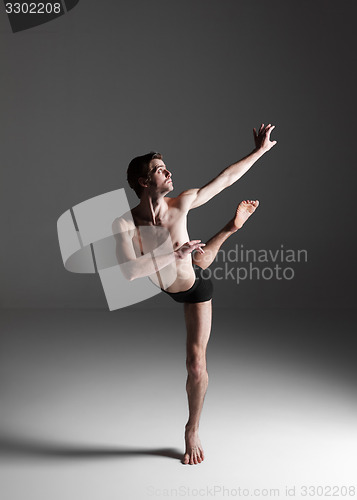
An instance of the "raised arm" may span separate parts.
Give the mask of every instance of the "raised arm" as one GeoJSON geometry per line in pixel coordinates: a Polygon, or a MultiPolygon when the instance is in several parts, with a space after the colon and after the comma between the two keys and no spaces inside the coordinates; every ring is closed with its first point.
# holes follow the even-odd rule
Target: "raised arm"
{"type": "Polygon", "coordinates": [[[113,232],[116,242],[116,256],[122,272],[125,278],[130,281],[138,278],[150,276],[159,270],[176,261],[184,258],[195,250],[197,250],[201,253],[205,252],[200,248],[206,245],[199,240],[192,240],[186,243],[176,250],[169,251],[166,253],[155,255],[151,251],[137,258],[133,245],[131,232],[129,229],[127,223],[124,219],[119,218],[114,221],[112,226],[113,232]]]}
{"type": "Polygon", "coordinates": [[[230,165],[221,172],[212,180],[200,188],[189,189],[183,192],[177,197],[177,201],[184,210],[189,210],[201,206],[226,188],[233,184],[247,172],[256,161],[274,146],[278,141],[270,141],[270,135],[275,126],[270,124],[265,127],[263,123],[257,133],[255,127],[253,131],[255,147],[251,153],[240,160],[230,165]]]}

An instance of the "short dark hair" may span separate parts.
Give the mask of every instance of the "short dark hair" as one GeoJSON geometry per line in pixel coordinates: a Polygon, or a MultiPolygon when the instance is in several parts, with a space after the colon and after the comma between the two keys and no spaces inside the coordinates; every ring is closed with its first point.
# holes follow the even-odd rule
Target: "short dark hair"
{"type": "Polygon", "coordinates": [[[139,183],[138,180],[141,177],[149,181],[150,177],[150,164],[151,160],[156,159],[162,159],[161,153],[151,151],[150,153],[140,156],[134,158],[129,164],[127,171],[127,180],[130,187],[134,190],[140,200],[142,194],[143,188],[139,183]]]}

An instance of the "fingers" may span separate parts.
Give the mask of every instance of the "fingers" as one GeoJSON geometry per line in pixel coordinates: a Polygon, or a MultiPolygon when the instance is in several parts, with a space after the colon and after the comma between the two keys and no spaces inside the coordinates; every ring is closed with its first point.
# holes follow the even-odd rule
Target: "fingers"
{"type": "Polygon", "coordinates": [[[269,140],[272,148],[275,144],[276,146],[277,141],[276,140],[274,141],[270,141],[270,137],[272,130],[276,127],[274,126],[269,126],[271,127],[267,130],[266,134],[266,138],[267,136],[268,142],[269,140]]]}
{"type": "Polygon", "coordinates": [[[193,249],[198,250],[199,252],[203,254],[204,253],[204,249],[203,251],[202,246],[206,246],[205,245],[204,243],[200,244],[195,245],[193,249]]]}
{"type": "Polygon", "coordinates": [[[197,247],[200,246],[204,246],[205,244],[206,243],[201,243],[201,240],[190,240],[182,245],[182,246],[189,247],[193,246],[197,247]]]}
{"type": "MultiPolygon", "coordinates": [[[[259,129],[258,134],[267,133],[270,129],[270,131],[274,129],[275,127],[276,126],[269,123],[268,125],[264,126],[264,123],[262,123],[259,129]]],[[[254,127],[253,131],[255,132],[256,135],[256,129],[254,127]]]]}
{"type": "MultiPolygon", "coordinates": [[[[263,129],[261,125],[259,132],[264,139],[270,141],[270,136],[272,131],[275,129],[275,125],[269,124],[265,127],[263,129]]],[[[277,142],[278,141],[273,141],[273,145],[275,145],[277,142]]]]}
{"type": "MultiPolygon", "coordinates": [[[[190,251],[187,253],[192,253],[196,251],[201,254],[204,254],[205,253],[202,247],[200,246],[196,247],[191,248],[193,249],[187,249],[190,251]]],[[[204,245],[203,243],[202,246],[204,245]]]]}
{"type": "Polygon", "coordinates": [[[202,254],[206,252],[201,248],[206,245],[205,243],[201,243],[201,240],[192,240],[186,244],[189,246],[188,251],[189,249],[189,253],[191,253],[196,250],[200,253],[202,254]]]}

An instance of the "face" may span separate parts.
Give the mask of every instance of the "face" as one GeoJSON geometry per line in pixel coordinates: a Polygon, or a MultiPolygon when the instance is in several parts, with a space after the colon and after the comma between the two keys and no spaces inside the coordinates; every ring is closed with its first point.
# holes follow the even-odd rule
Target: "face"
{"type": "Polygon", "coordinates": [[[161,193],[167,193],[173,190],[173,185],[171,177],[171,172],[167,170],[165,163],[159,159],[153,159],[150,163],[151,172],[150,175],[150,181],[149,186],[155,187],[155,191],[159,191],[161,193]]]}

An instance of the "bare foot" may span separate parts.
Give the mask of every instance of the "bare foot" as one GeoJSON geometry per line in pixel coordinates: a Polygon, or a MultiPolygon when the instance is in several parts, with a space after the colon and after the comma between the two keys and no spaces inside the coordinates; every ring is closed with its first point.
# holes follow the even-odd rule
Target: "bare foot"
{"type": "Polygon", "coordinates": [[[259,200],[246,200],[241,202],[238,206],[236,210],[235,216],[229,223],[230,228],[232,231],[236,231],[241,228],[246,221],[255,211],[259,204],[259,200]]]}
{"type": "Polygon", "coordinates": [[[192,465],[200,463],[204,460],[204,454],[200,440],[198,435],[198,431],[193,430],[186,427],[185,436],[186,447],[185,454],[183,459],[183,463],[192,465]]]}

